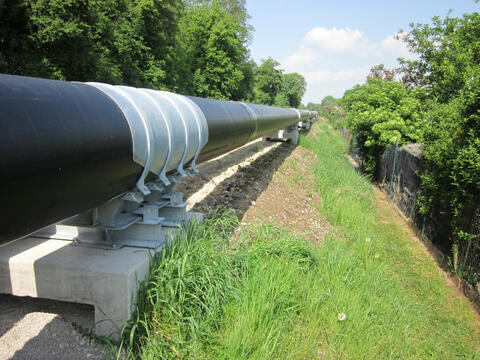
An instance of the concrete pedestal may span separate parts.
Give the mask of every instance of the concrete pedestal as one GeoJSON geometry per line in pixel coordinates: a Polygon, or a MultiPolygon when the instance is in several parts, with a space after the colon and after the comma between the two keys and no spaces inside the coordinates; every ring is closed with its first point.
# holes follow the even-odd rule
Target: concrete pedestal
{"type": "Polygon", "coordinates": [[[27,296],[90,304],[95,306],[95,330],[97,335],[118,338],[119,331],[123,324],[131,318],[133,312],[139,283],[146,277],[151,257],[157,250],[127,247],[117,250],[106,250],[73,246],[71,241],[30,237],[0,246],[0,292],[20,296],[27,296]]]}

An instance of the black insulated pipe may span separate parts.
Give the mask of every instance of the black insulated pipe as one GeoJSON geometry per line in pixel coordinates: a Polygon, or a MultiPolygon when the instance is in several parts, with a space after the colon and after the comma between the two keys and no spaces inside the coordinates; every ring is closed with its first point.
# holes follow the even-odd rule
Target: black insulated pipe
{"type": "Polygon", "coordinates": [[[1,203],[0,226],[0,243],[27,235],[39,229],[98,205],[115,196],[133,187],[143,168],[132,159],[132,138],[127,121],[117,105],[97,89],[84,84],[5,75],[0,75],[0,193],[1,203]]]}
{"type": "Polygon", "coordinates": [[[148,189],[142,182],[157,177],[167,183],[166,173],[181,173],[195,168],[195,161],[203,161],[229,151],[254,139],[295,124],[306,117],[313,117],[315,113],[266,106],[182,96],[165,92],[102,84],[85,84],[0,74],[0,189],[1,202],[0,227],[0,244],[26,236],[42,228],[95,207],[136,187],[145,193],[148,189]]]}
{"type": "Polygon", "coordinates": [[[278,129],[282,129],[295,124],[299,121],[299,112],[294,109],[289,109],[238,102],[214,100],[195,97],[188,97],[198,105],[207,119],[209,135],[209,141],[203,149],[200,155],[200,159],[204,161],[229,151],[257,138],[267,135],[278,129]]]}

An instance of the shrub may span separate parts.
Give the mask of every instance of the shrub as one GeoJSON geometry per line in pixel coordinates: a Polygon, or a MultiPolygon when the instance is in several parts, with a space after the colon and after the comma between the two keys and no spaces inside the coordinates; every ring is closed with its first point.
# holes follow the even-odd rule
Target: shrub
{"type": "MultiPolygon", "coordinates": [[[[473,85],[447,104],[439,104],[431,111],[431,120],[428,125],[425,135],[425,142],[422,153],[423,162],[422,191],[419,198],[420,210],[423,214],[429,214],[433,212],[444,228],[442,239],[436,239],[446,244],[453,243],[458,245],[460,250],[476,236],[476,243],[478,248],[479,235],[477,230],[473,229],[474,215],[480,201],[480,115],[478,110],[480,106],[480,80],[476,80],[473,85]]],[[[472,284],[479,280],[473,279],[472,284]]],[[[476,271],[478,277],[478,263],[476,271]]]]}
{"type": "MultiPolygon", "coordinates": [[[[480,39],[478,35],[480,28],[480,14],[476,12],[457,18],[447,17],[443,20],[437,17],[433,18],[432,24],[414,24],[410,33],[403,36],[410,50],[418,55],[415,60],[402,60],[404,79],[411,87],[423,88],[428,101],[432,104],[423,148],[423,189],[419,199],[421,213],[432,214],[442,226],[441,237],[437,240],[449,245],[455,243],[459,256],[464,251],[465,257],[480,258],[480,231],[475,221],[479,222],[480,182],[480,39]],[[472,255],[473,248],[477,249],[476,255],[472,255]]],[[[480,264],[478,260],[458,259],[465,266],[457,271],[474,284],[480,273],[480,264]]]]}
{"type": "Polygon", "coordinates": [[[346,92],[341,102],[346,111],[345,120],[346,126],[351,129],[356,139],[359,155],[363,158],[365,171],[375,177],[378,172],[378,166],[381,155],[387,146],[398,143],[401,145],[410,143],[423,141],[423,135],[425,124],[425,118],[421,102],[418,97],[417,91],[409,91],[405,85],[400,82],[369,77],[366,84],[356,86],[346,92]]]}

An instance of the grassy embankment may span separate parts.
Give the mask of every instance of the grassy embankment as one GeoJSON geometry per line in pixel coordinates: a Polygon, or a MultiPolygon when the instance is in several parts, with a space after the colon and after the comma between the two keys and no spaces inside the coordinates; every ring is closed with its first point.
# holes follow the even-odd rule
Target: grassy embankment
{"type": "Polygon", "coordinates": [[[186,241],[177,243],[165,251],[162,259],[156,259],[153,265],[152,277],[141,295],[138,319],[125,337],[140,358],[243,359],[473,359],[480,358],[480,341],[479,324],[467,302],[453,291],[419,243],[414,241],[402,227],[388,219],[397,216],[387,204],[379,205],[373,188],[369,181],[354,171],[343,156],[346,149],[343,141],[323,124],[317,124],[310,136],[301,138],[301,145],[313,150],[318,156],[312,167],[321,201],[317,206],[333,225],[333,229],[319,246],[289,234],[288,229],[252,225],[242,228],[234,239],[230,238],[231,230],[238,225],[229,214],[214,218],[189,229],[186,241]]]}

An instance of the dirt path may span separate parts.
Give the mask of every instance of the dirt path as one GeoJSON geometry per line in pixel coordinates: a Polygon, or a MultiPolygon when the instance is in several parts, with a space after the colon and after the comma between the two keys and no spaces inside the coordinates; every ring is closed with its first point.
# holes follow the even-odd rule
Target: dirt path
{"type": "Polygon", "coordinates": [[[177,191],[182,191],[189,202],[192,210],[207,213],[217,210],[232,209],[243,223],[253,222],[261,224],[282,225],[316,242],[321,242],[325,232],[328,228],[328,224],[314,206],[319,200],[317,194],[314,190],[314,177],[308,170],[316,158],[314,153],[302,147],[296,147],[286,143],[271,143],[258,140],[243,148],[240,152],[228,155],[236,161],[227,161],[223,158],[214,160],[199,166],[201,176],[186,181],[177,187],[177,191]]]}

